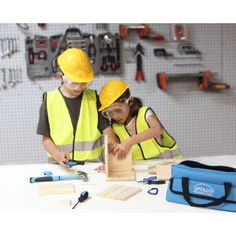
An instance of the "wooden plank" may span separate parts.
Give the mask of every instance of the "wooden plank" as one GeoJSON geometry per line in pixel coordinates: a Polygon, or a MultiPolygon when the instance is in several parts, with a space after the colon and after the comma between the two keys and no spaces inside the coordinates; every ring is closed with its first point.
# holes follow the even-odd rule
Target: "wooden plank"
{"type": "Polygon", "coordinates": [[[156,165],[156,171],[157,179],[165,180],[169,180],[171,176],[171,168],[173,164],[175,164],[173,161],[172,163],[160,164],[156,165]]]}
{"type": "Polygon", "coordinates": [[[101,192],[100,192],[96,195],[102,197],[112,199],[123,201],[124,201],[128,199],[142,191],[142,189],[141,188],[133,187],[122,185],[114,185],[106,189],[101,192]]]}
{"type": "Polygon", "coordinates": [[[109,171],[108,175],[107,176],[107,181],[134,181],[136,180],[136,176],[134,171],[132,169],[131,171],[125,172],[126,171],[117,172],[109,171]]]}
{"type": "Polygon", "coordinates": [[[105,162],[105,166],[106,176],[108,181],[134,181],[136,180],[135,173],[132,167],[132,158],[131,149],[130,151],[127,155],[127,156],[121,159],[119,159],[116,157],[118,156],[111,153],[108,153],[108,140],[106,135],[104,138],[104,150],[105,162]]]}
{"type": "Polygon", "coordinates": [[[74,194],[75,192],[74,184],[70,183],[52,183],[54,184],[40,185],[38,187],[38,196],[56,195],[65,194],[74,194]]]}

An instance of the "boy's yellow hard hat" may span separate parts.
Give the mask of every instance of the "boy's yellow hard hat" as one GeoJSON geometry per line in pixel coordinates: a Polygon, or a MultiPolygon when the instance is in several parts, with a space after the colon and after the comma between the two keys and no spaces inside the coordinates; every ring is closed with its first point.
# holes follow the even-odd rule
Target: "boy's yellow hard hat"
{"type": "Polygon", "coordinates": [[[102,87],[102,88],[99,95],[99,99],[101,104],[101,106],[99,109],[99,111],[103,110],[109,106],[119,98],[126,90],[129,86],[127,83],[121,80],[112,80],[108,82],[102,87]]]}
{"type": "Polygon", "coordinates": [[[93,80],[94,76],[93,69],[87,55],[83,50],[76,48],[72,48],[65,50],[63,53],[58,56],[57,61],[60,68],[65,75],[67,77],[71,80],[75,82],[89,82],[93,80]]]}

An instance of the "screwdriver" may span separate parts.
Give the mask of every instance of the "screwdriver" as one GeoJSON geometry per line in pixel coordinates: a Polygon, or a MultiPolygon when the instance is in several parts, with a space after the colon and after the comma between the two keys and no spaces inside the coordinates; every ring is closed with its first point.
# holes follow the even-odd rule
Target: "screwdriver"
{"type": "Polygon", "coordinates": [[[78,201],[72,208],[72,209],[76,209],[74,208],[79,204],[77,203],[81,202],[85,201],[88,197],[88,195],[89,195],[87,191],[83,191],[80,195],[78,199],[78,201]]]}

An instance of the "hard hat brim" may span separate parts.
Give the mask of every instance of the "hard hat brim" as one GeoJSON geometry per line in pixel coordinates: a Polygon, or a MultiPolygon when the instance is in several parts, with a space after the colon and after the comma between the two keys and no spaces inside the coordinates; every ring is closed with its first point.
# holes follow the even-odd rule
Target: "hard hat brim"
{"type": "Polygon", "coordinates": [[[70,73],[66,72],[63,71],[63,68],[62,70],[65,76],[71,80],[71,81],[79,83],[81,82],[82,83],[86,83],[91,81],[94,79],[94,75],[95,74],[91,73],[87,76],[86,77],[86,78],[76,76],[70,73]]]}

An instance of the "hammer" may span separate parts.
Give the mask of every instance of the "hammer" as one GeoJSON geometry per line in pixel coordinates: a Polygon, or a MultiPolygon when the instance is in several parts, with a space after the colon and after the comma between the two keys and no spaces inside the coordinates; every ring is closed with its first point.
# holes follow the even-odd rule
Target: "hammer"
{"type": "Polygon", "coordinates": [[[45,176],[39,177],[30,177],[30,183],[43,182],[55,181],[68,180],[83,180],[83,182],[87,182],[88,180],[88,178],[87,173],[86,173],[82,171],[78,171],[77,174],[78,175],[66,176],[62,176],[52,175],[54,174],[50,171],[43,172],[45,176]]]}

